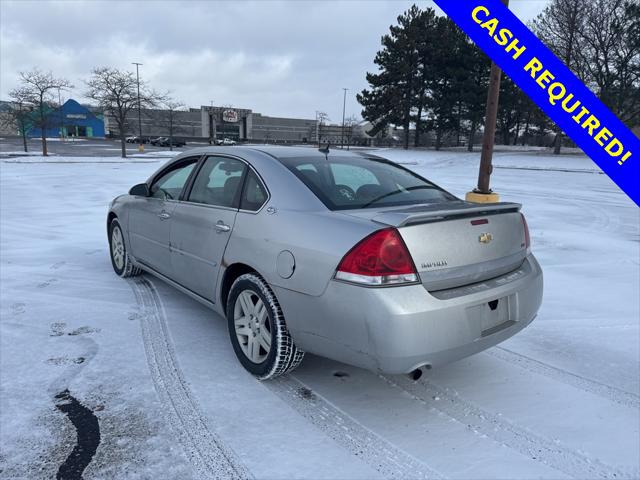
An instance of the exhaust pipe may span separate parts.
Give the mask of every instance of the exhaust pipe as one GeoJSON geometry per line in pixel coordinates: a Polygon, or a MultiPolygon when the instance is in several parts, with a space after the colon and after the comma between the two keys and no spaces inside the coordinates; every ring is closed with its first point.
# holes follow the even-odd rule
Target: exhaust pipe
{"type": "Polygon", "coordinates": [[[414,370],[410,373],[409,372],[409,377],[414,381],[418,380],[422,377],[423,373],[423,372],[422,368],[429,370],[433,367],[431,366],[433,365],[427,364],[423,366],[423,367],[419,367],[414,370]]]}

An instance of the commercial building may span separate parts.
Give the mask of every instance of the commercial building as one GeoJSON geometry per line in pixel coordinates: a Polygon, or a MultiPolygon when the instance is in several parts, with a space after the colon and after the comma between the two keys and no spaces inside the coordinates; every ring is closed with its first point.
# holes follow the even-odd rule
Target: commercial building
{"type": "Polygon", "coordinates": [[[229,107],[202,106],[202,137],[210,140],[228,138],[238,141],[247,141],[273,143],[306,143],[315,141],[316,121],[312,119],[302,119],[266,116],[248,109],[240,109],[229,107]]]}
{"type": "MultiPolygon", "coordinates": [[[[192,109],[186,111],[180,110],[176,110],[172,111],[160,109],[142,109],[140,117],[142,125],[142,135],[146,137],[151,137],[168,136],[172,123],[173,133],[174,137],[189,138],[200,138],[202,127],[200,109],[192,109]]],[[[127,113],[125,125],[125,136],[134,135],[139,135],[139,129],[138,109],[133,109],[127,113]]],[[[120,133],[116,119],[106,112],[105,117],[105,126],[106,136],[115,138],[119,137],[120,133]]]]}
{"type": "MultiPolygon", "coordinates": [[[[45,107],[45,117],[43,122],[38,111],[33,110],[27,114],[26,133],[28,137],[41,137],[43,128],[47,137],[73,136],[78,137],[105,137],[104,123],[101,113],[94,111],[72,99],[65,102],[61,107],[49,106],[45,107]]],[[[6,135],[20,135],[18,125],[14,122],[10,112],[14,105],[10,102],[2,101],[0,105],[0,116],[1,134],[6,135]]]]}
{"type": "MultiPolygon", "coordinates": [[[[366,134],[368,124],[347,126],[343,129],[341,125],[319,124],[315,119],[276,117],[254,112],[250,109],[225,106],[203,106],[186,110],[144,109],[140,112],[140,128],[137,108],[128,112],[123,132],[125,136],[141,135],[147,137],[169,136],[171,130],[174,137],[190,141],[213,142],[226,138],[241,142],[293,144],[317,143],[338,145],[342,142],[353,145],[368,145],[373,140],[366,134]]],[[[48,137],[70,136],[83,137],[102,137],[119,138],[120,130],[114,117],[108,113],[103,114],[98,107],[84,106],[73,100],[69,100],[60,108],[50,107],[45,124],[45,132],[48,137]]],[[[39,122],[34,122],[28,133],[28,137],[40,136],[39,122]]],[[[17,134],[17,127],[8,129],[7,134],[17,134]]]]}
{"type": "Polygon", "coordinates": [[[258,113],[253,113],[251,119],[251,139],[254,141],[260,141],[268,143],[274,142],[291,143],[307,143],[316,141],[316,121],[312,119],[301,119],[265,116],[258,113]]]}
{"type": "Polygon", "coordinates": [[[34,120],[31,127],[27,131],[28,137],[40,137],[44,127],[46,137],[58,137],[62,136],[69,137],[105,137],[104,122],[101,115],[93,112],[73,99],[69,99],[59,108],[53,108],[48,111],[44,123],[35,118],[36,113],[34,112],[34,120]]]}
{"type": "Polygon", "coordinates": [[[201,138],[210,141],[217,139],[228,138],[237,141],[244,141],[251,138],[252,122],[252,112],[250,109],[226,107],[222,106],[200,106],[201,124],[201,138]]]}
{"type": "MultiPolygon", "coordinates": [[[[249,141],[273,143],[304,143],[316,141],[316,121],[312,119],[301,119],[265,116],[259,113],[254,113],[251,109],[222,106],[202,106],[198,108],[191,108],[187,111],[175,111],[148,109],[141,110],[142,135],[146,137],[169,136],[170,116],[173,115],[173,136],[189,140],[212,141],[227,138],[237,141],[249,141]]],[[[138,110],[132,110],[127,115],[125,127],[125,135],[139,135],[138,110]]],[[[120,133],[115,119],[109,115],[105,115],[105,125],[107,136],[118,137],[120,133]]]]}

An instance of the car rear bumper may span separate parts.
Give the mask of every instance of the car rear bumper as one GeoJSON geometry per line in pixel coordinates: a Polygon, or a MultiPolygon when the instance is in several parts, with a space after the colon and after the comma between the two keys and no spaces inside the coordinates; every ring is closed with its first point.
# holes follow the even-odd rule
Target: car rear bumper
{"type": "Polygon", "coordinates": [[[315,297],[275,287],[291,333],[297,345],[306,351],[347,363],[387,373],[406,373],[426,364],[435,366],[457,360],[488,348],[514,335],[528,325],[535,317],[542,301],[543,279],[541,268],[533,256],[529,255],[520,268],[503,276],[468,286],[429,293],[421,284],[402,287],[368,288],[331,280],[323,295],[315,297]]]}

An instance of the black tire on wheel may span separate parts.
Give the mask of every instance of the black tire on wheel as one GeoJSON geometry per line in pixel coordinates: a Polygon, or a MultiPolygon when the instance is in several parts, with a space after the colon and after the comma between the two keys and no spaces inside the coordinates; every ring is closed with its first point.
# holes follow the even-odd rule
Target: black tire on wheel
{"type": "Polygon", "coordinates": [[[126,245],[124,241],[124,234],[117,218],[114,218],[109,225],[109,236],[108,234],[110,256],[113,269],[118,276],[125,278],[140,275],[143,271],[134,265],[126,249],[126,245]]]}
{"type": "MultiPolygon", "coordinates": [[[[254,273],[247,273],[237,278],[230,289],[226,309],[230,339],[236,355],[245,369],[262,381],[288,373],[297,367],[304,357],[304,352],[295,345],[287,327],[281,308],[275,295],[267,283],[258,275],[254,273]],[[242,331],[246,331],[248,335],[239,334],[236,330],[236,312],[240,311],[238,315],[246,318],[240,298],[241,293],[246,302],[246,298],[253,298],[255,303],[251,306],[258,306],[260,300],[266,308],[266,315],[262,328],[268,327],[265,331],[270,332],[270,347],[268,353],[263,347],[259,352],[265,352],[261,356],[263,360],[257,363],[251,360],[242,348],[247,349],[251,333],[248,326],[239,327],[242,331]]],[[[253,337],[257,336],[253,330],[253,337]]],[[[260,327],[256,326],[259,332],[260,327]]],[[[256,324],[260,322],[256,319],[256,324]]]]}

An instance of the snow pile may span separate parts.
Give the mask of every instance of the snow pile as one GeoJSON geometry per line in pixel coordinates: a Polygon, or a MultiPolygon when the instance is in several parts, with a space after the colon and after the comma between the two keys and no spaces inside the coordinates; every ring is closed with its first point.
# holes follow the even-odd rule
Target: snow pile
{"type": "MultiPolygon", "coordinates": [[[[1,267],[0,272],[0,433],[2,444],[0,470],[5,478],[53,478],[78,441],[75,428],[56,406],[56,395],[66,389],[99,419],[101,442],[83,478],[216,478],[248,472],[255,478],[349,479],[420,478],[637,478],[640,474],[640,211],[606,176],[570,171],[591,167],[588,158],[507,152],[497,154],[492,186],[505,201],[521,202],[531,230],[533,249],[545,272],[545,297],[538,318],[524,331],[496,348],[441,368],[428,371],[416,383],[403,376],[384,376],[309,355],[294,374],[266,384],[255,381],[238,363],[229,342],[226,321],[178,291],[147,275],[136,281],[126,281],[113,274],[108,253],[105,223],[108,201],[148,177],[162,161],[151,157],[123,160],[116,157],[60,157],[31,164],[3,160],[0,170],[1,267]],[[524,166],[543,165],[543,170],[520,169],[524,166]]],[[[382,150],[374,152],[405,164],[459,196],[474,187],[480,153],[382,150]]]]}

